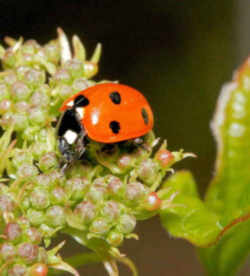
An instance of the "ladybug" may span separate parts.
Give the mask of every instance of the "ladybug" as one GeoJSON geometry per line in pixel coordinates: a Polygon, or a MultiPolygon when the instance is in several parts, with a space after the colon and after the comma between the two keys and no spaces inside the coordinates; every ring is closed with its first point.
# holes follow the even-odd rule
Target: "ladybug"
{"type": "Polygon", "coordinates": [[[113,83],[104,83],[95,85],[77,93],[66,100],[62,105],[60,109],[63,113],[59,121],[57,129],[57,133],[59,140],[59,149],[62,154],[69,163],[76,159],[80,159],[86,148],[87,140],[92,140],[106,144],[111,144],[119,142],[138,138],[143,136],[149,132],[153,126],[153,114],[150,105],[142,94],[135,89],[126,85],[113,83]]]}

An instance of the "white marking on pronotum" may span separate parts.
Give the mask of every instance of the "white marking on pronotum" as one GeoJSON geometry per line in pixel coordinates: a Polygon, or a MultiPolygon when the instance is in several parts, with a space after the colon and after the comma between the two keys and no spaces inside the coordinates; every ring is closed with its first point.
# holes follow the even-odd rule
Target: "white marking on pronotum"
{"type": "Polygon", "coordinates": [[[67,103],[68,108],[69,107],[73,107],[74,103],[73,100],[67,103]]]}
{"type": "Polygon", "coordinates": [[[76,111],[80,119],[83,119],[84,117],[85,109],[81,107],[77,107],[79,108],[76,108],[76,111]]]}
{"type": "Polygon", "coordinates": [[[64,137],[68,144],[73,144],[76,140],[78,135],[77,134],[77,133],[71,130],[67,130],[65,134],[64,133],[64,137]]]}

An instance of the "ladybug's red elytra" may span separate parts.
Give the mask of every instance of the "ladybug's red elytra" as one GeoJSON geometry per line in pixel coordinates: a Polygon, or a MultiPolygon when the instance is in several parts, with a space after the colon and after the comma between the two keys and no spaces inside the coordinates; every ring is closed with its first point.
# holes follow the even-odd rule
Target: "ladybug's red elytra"
{"type": "Polygon", "coordinates": [[[135,89],[126,85],[113,83],[104,83],[95,85],[77,93],[66,100],[63,104],[60,109],[63,113],[59,121],[57,131],[59,139],[59,149],[66,159],[70,162],[77,158],[81,157],[85,150],[85,144],[84,142],[86,137],[98,142],[110,144],[137,138],[146,135],[153,127],[153,114],[150,105],[142,94],[135,89]]]}

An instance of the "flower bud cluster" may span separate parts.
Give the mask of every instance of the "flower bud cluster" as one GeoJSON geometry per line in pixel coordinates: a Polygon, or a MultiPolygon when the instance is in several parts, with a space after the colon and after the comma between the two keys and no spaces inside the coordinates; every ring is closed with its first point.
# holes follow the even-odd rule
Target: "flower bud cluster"
{"type": "Polygon", "coordinates": [[[157,190],[166,174],[174,163],[184,158],[183,152],[173,153],[167,150],[165,142],[160,146],[152,133],[146,134],[142,146],[135,146],[131,141],[108,149],[102,144],[90,141],[83,159],[76,162],[64,172],[62,172],[62,158],[59,153],[55,127],[53,123],[58,119],[60,106],[67,97],[94,84],[89,78],[97,73],[100,50],[99,45],[90,61],[85,60],[84,48],[77,37],[73,42],[74,56],[68,54],[67,43],[65,45],[65,35],[59,29],[59,39],[42,46],[32,40],[23,43],[21,38],[18,42],[8,38],[6,40],[10,46],[2,55],[2,64],[6,71],[0,72],[0,126],[4,132],[0,142],[0,155],[2,159],[0,171],[3,182],[0,187],[0,274],[14,276],[47,275],[49,265],[55,265],[56,259],[63,268],[56,251],[48,251],[51,240],[58,231],[65,232],[95,251],[99,251],[97,240],[104,242],[108,250],[119,246],[127,238],[136,237],[134,233],[137,220],[149,218],[157,213],[161,206],[161,202],[157,194],[157,190]]]}

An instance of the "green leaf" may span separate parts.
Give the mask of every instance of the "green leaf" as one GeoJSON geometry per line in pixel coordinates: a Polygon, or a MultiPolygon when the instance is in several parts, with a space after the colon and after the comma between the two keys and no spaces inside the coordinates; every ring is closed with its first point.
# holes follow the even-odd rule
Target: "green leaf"
{"type": "Polygon", "coordinates": [[[216,173],[207,193],[206,200],[207,207],[215,212],[219,215],[221,223],[224,229],[218,238],[218,242],[211,248],[200,250],[201,258],[208,271],[209,275],[235,275],[237,269],[249,252],[250,246],[249,223],[250,199],[250,172],[249,170],[250,162],[250,84],[249,80],[250,76],[249,59],[237,73],[233,82],[223,87],[221,94],[219,98],[215,115],[212,125],[212,128],[217,141],[218,149],[216,164],[216,173]]]}
{"type": "Polygon", "coordinates": [[[201,247],[206,246],[212,242],[214,242],[222,229],[219,223],[219,219],[217,215],[210,211],[208,209],[203,202],[199,199],[194,180],[192,176],[189,172],[183,171],[177,173],[171,177],[164,183],[163,188],[159,193],[159,197],[163,200],[160,214],[163,225],[170,234],[177,237],[186,239],[195,245],[201,247]]]}

